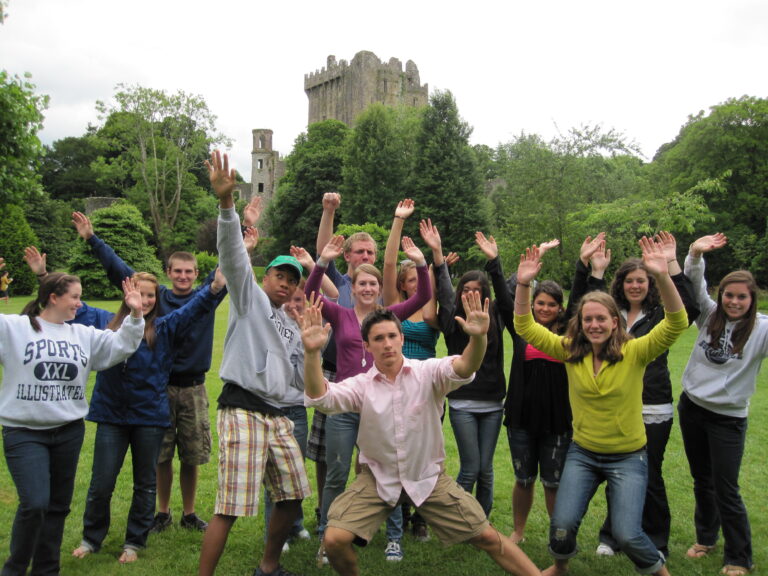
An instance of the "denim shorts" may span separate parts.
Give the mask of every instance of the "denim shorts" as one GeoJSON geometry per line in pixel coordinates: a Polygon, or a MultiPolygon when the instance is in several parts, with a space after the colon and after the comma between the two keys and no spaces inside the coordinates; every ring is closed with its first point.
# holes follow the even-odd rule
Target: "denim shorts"
{"type": "Polygon", "coordinates": [[[515,476],[518,483],[523,486],[529,486],[534,483],[540,471],[542,484],[548,488],[557,488],[571,441],[571,433],[561,434],[554,434],[532,435],[527,430],[507,427],[507,433],[515,476]]]}

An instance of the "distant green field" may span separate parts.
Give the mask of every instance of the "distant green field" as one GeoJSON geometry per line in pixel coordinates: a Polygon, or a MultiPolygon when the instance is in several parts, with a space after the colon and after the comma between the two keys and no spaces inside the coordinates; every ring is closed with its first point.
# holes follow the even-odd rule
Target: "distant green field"
{"type": "MultiPolygon", "coordinates": [[[[196,575],[201,536],[176,527],[149,539],[149,545],[135,565],[121,567],[117,561],[122,545],[132,488],[130,457],[126,461],[118,482],[112,507],[112,528],[101,552],[80,561],[69,556],[80,541],[83,509],[91,471],[94,425],[89,424],[81,458],[75,495],[64,538],[62,574],[104,576],[131,573],[149,576],[196,575]]],[[[462,545],[445,549],[435,539],[421,545],[408,536],[404,541],[405,560],[397,566],[385,562],[383,555],[385,540],[382,531],[371,544],[360,552],[362,573],[373,575],[415,575],[467,576],[501,574],[500,569],[482,554],[462,545]]],[[[695,561],[685,558],[685,551],[694,540],[692,483],[681,444],[679,429],[675,426],[667,453],[665,472],[673,515],[670,572],[676,576],[713,575],[719,573],[722,556],[721,545],[711,557],[695,561]]],[[[741,477],[742,490],[752,522],[754,561],[759,568],[768,562],[768,508],[759,485],[768,478],[766,459],[768,408],[768,371],[762,370],[752,405],[745,457],[741,477]]],[[[594,555],[598,529],[605,511],[604,495],[600,489],[584,521],[580,535],[581,553],[571,562],[571,574],[629,576],[635,573],[626,557],[599,558],[594,555]]],[[[227,576],[252,574],[263,549],[263,517],[238,520],[233,530],[217,573],[227,576]]],[[[504,533],[512,532],[511,493],[514,481],[506,436],[502,429],[495,461],[495,505],[491,520],[504,533]]],[[[522,546],[541,569],[551,563],[546,549],[548,524],[539,487],[527,530],[527,542],[522,546]]],[[[0,527],[0,560],[7,556],[10,530],[17,503],[15,489],[2,458],[0,462],[0,527]]],[[[316,569],[314,558],[318,543],[315,538],[307,542],[297,542],[282,558],[287,569],[303,574],[331,574],[330,568],[316,569]]],[[[226,298],[217,315],[213,369],[208,378],[208,390],[211,401],[211,421],[215,422],[216,399],[222,386],[215,374],[221,359],[229,302],[226,298]]],[[[201,468],[197,512],[204,518],[211,517],[216,491],[215,454],[212,462],[201,468]]],[[[669,363],[678,396],[680,377],[695,336],[693,329],[688,331],[672,349],[669,363]]],[[[454,476],[458,471],[458,457],[450,426],[446,420],[447,471],[454,476]]],[[[312,496],[304,505],[308,529],[314,533],[315,524],[313,511],[317,501],[312,496]]],[[[0,304],[0,312],[18,313],[28,298],[12,298],[9,305],[0,304]]],[[[177,520],[181,509],[178,490],[175,485],[172,508],[177,520]]],[[[117,302],[89,302],[89,304],[115,310],[117,302]]],[[[511,359],[511,342],[507,335],[507,370],[511,359]]],[[[314,465],[307,462],[309,477],[314,480],[314,465]]]]}

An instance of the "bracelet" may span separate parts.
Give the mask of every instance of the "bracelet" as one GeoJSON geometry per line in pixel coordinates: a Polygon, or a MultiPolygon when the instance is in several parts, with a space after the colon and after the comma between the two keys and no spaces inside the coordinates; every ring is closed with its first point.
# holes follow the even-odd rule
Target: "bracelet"
{"type": "Polygon", "coordinates": [[[47,276],[48,273],[46,272],[38,274],[35,275],[40,278],[41,277],[47,276]]]}
{"type": "Polygon", "coordinates": [[[673,263],[677,261],[676,258],[674,259],[668,260],[667,262],[668,264],[673,263]]]}
{"type": "Polygon", "coordinates": [[[519,302],[515,300],[515,303],[516,305],[525,306],[529,305],[529,302],[519,302]]]}
{"type": "Polygon", "coordinates": [[[517,286],[521,286],[525,287],[530,288],[530,284],[518,283],[517,282],[517,286]]]}
{"type": "Polygon", "coordinates": [[[398,218],[402,220],[406,220],[406,218],[402,216],[396,215],[395,214],[394,218],[398,218]]]}

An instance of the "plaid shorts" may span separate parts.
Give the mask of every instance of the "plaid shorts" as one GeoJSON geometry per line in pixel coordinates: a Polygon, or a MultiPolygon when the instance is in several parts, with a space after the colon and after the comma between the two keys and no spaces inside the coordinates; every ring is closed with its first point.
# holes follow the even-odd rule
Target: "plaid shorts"
{"type": "Polygon", "coordinates": [[[218,489],[214,513],[229,516],[254,516],[258,514],[260,489],[263,482],[273,501],[300,500],[310,496],[311,492],[299,445],[293,435],[293,423],[286,416],[272,416],[237,408],[223,408],[218,411],[217,424],[219,441],[218,489]]]}
{"type": "MultiPolygon", "coordinates": [[[[307,445],[307,458],[315,462],[325,462],[325,431],[326,415],[315,408],[314,412],[310,434],[307,445]]],[[[336,372],[331,370],[323,369],[323,376],[330,382],[334,382],[335,378],[336,372]]]]}

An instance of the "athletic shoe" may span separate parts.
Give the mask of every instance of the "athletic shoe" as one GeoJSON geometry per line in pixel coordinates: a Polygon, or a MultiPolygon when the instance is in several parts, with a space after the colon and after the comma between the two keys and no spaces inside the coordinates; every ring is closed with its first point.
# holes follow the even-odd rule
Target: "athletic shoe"
{"type": "Polygon", "coordinates": [[[311,537],[309,531],[304,528],[302,528],[299,532],[294,535],[294,538],[296,538],[300,540],[309,540],[311,537]]]}
{"type": "Polygon", "coordinates": [[[616,553],[610,545],[601,542],[598,546],[595,553],[599,556],[614,556],[616,553]]]}
{"type": "Polygon", "coordinates": [[[183,515],[180,521],[180,526],[187,529],[196,531],[205,532],[207,528],[208,523],[200,519],[194,512],[188,515],[183,515]]]}
{"type": "Polygon", "coordinates": [[[149,532],[152,533],[159,533],[163,531],[172,526],[173,521],[170,509],[168,513],[159,512],[155,515],[151,526],[149,532]]]}
{"type": "Polygon", "coordinates": [[[321,543],[316,556],[316,564],[319,569],[329,564],[329,561],[323,544],[321,543]]]}
{"type": "Polygon", "coordinates": [[[395,540],[389,540],[385,549],[385,559],[390,562],[400,562],[403,558],[403,552],[399,541],[395,540]]]}

